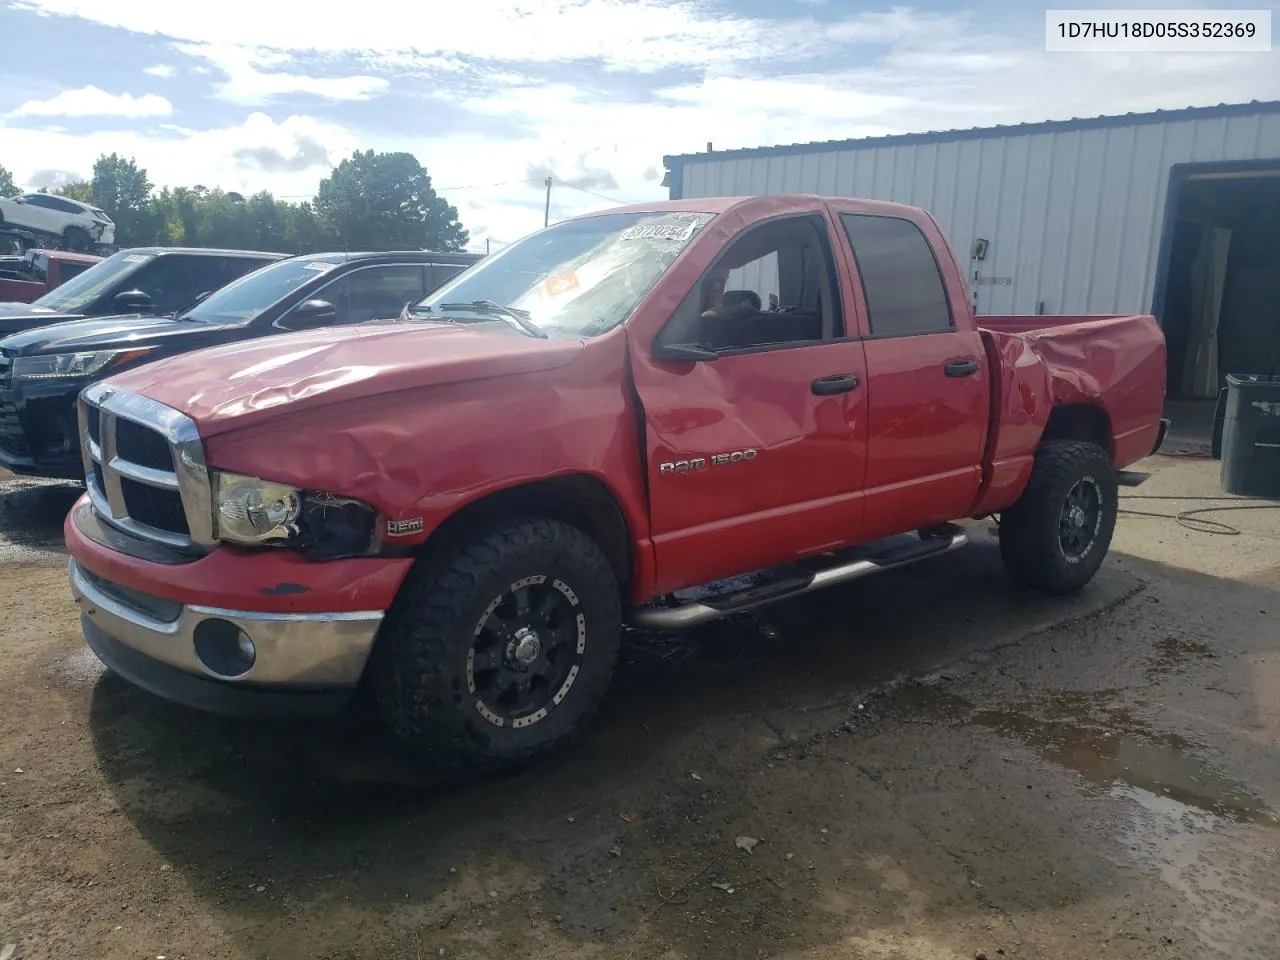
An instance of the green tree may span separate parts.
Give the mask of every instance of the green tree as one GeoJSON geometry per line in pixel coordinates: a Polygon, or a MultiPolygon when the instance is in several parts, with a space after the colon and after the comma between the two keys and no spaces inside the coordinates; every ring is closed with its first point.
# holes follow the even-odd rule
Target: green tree
{"type": "Polygon", "coordinates": [[[374,250],[423,248],[444,251],[463,249],[469,236],[459,221],[456,209],[435,193],[429,175],[413,155],[405,152],[379,153],[356,151],[320,183],[314,206],[317,213],[326,220],[348,248],[374,250]]]}
{"type": "Polygon", "coordinates": [[[92,183],[82,180],[68,183],[56,190],[55,194],[86,203],[93,203],[92,183]]]}
{"type": "Polygon", "coordinates": [[[152,186],[145,169],[139,168],[133,158],[127,159],[114,153],[100,156],[94,165],[91,186],[92,201],[103,209],[116,224],[116,242],[118,246],[146,245],[156,242],[158,230],[163,222],[151,201],[152,186]]]}
{"type": "Polygon", "coordinates": [[[0,197],[10,197],[15,195],[19,192],[11,172],[2,166],[0,166],[0,197]]]}

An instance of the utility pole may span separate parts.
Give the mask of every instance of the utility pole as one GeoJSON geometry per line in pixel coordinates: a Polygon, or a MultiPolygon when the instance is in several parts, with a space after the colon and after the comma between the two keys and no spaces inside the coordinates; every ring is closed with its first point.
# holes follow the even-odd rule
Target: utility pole
{"type": "Polygon", "coordinates": [[[545,178],[546,194],[546,198],[544,214],[544,228],[549,225],[549,210],[551,198],[551,190],[553,182],[553,178],[549,176],[545,178]]]}
{"type": "Polygon", "coordinates": [[[486,236],[486,256],[488,256],[490,252],[490,238],[486,236]]]}

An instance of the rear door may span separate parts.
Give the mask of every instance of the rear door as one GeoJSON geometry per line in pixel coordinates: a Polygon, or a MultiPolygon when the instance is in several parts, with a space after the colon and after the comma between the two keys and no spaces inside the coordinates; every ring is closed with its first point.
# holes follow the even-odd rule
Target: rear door
{"type": "Polygon", "coordinates": [[[842,287],[830,237],[830,221],[816,201],[814,212],[773,218],[748,227],[731,239],[650,346],[632,351],[632,370],[645,418],[651,521],[659,593],[773,565],[856,540],[862,519],[861,490],[865,468],[866,374],[862,342],[847,335],[842,287]],[[698,344],[715,352],[715,359],[670,359],[663,349],[678,344],[698,344]]]}
{"type": "Polygon", "coordinates": [[[866,534],[869,539],[961,517],[973,506],[981,479],[981,463],[988,423],[988,371],[980,335],[970,324],[961,286],[949,291],[934,249],[946,250],[945,241],[931,220],[845,210],[837,214],[852,256],[866,308],[866,359],[869,382],[866,490],[866,534]]]}
{"type": "Polygon", "coordinates": [[[67,218],[55,210],[53,199],[46,194],[32,193],[23,197],[24,202],[21,206],[20,213],[12,218],[15,224],[35,230],[53,233],[61,233],[67,218]]]}

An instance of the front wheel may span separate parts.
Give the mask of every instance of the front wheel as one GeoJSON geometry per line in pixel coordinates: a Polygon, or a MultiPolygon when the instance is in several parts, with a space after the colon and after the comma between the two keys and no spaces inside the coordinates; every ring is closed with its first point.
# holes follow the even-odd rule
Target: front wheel
{"type": "Polygon", "coordinates": [[[497,523],[467,542],[415,567],[402,587],[383,628],[371,665],[373,686],[382,715],[404,746],[439,767],[457,772],[509,769],[532,761],[569,742],[595,712],[608,687],[617,658],[621,634],[621,598],[615,573],[601,549],[581,530],[556,520],[528,519],[497,523]]]}
{"type": "Polygon", "coordinates": [[[1010,574],[1022,584],[1052,594],[1075,593],[1093,578],[1108,553],[1117,517],[1118,489],[1115,471],[1105,450],[1091,442],[1068,440],[1050,440],[1043,443],[1037,453],[1029,482],[1018,502],[1001,514],[999,534],[1002,557],[1010,574]]]}
{"type": "Polygon", "coordinates": [[[74,252],[85,252],[91,247],[91,239],[88,233],[84,229],[77,227],[68,227],[64,233],[64,241],[68,249],[74,252]]]}

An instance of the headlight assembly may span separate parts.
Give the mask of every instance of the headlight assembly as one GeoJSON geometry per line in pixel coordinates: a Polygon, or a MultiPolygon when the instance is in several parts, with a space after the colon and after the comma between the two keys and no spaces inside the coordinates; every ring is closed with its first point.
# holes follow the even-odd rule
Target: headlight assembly
{"type": "Polygon", "coordinates": [[[215,506],[215,534],[219,539],[244,544],[256,544],[288,539],[298,532],[295,522],[300,514],[302,505],[301,491],[293,487],[240,475],[220,472],[216,475],[215,506]]]}
{"type": "Polygon", "coordinates": [[[132,349],[53,354],[44,356],[16,357],[13,362],[12,373],[13,378],[38,379],[72,379],[100,375],[115,371],[137,359],[143,358],[151,352],[153,347],[132,349]]]}
{"type": "Polygon", "coordinates": [[[227,472],[213,471],[215,535],[220,541],[244,545],[275,546],[293,549],[315,560],[366,555],[376,551],[380,545],[376,510],[363,502],[322,492],[301,490],[292,486],[227,472]]]}

